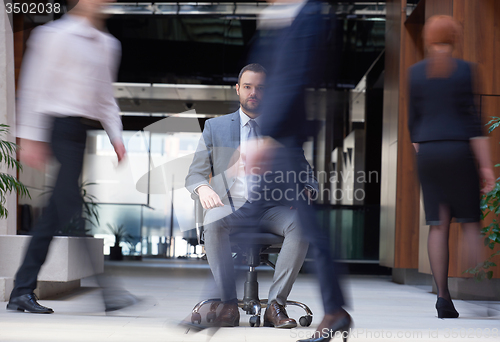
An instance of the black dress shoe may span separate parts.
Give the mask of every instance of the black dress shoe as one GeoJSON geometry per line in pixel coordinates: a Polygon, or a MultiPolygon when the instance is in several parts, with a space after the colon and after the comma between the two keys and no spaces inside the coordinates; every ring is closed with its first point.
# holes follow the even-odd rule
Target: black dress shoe
{"type": "Polygon", "coordinates": [[[7,305],[7,309],[10,310],[26,311],[32,313],[45,313],[49,314],[55,312],[50,308],[44,307],[38,303],[36,295],[32,293],[33,294],[27,294],[16,297],[10,298],[9,302],[7,305]]]}
{"type": "Polygon", "coordinates": [[[326,329],[322,329],[323,331],[316,333],[312,338],[299,340],[296,342],[326,342],[330,341],[335,336],[342,337],[343,342],[347,342],[350,326],[351,328],[352,321],[351,317],[348,315],[337,321],[327,329],[329,331],[324,331],[326,329]]]}
{"type": "Polygon", "coordinates": [[[447,300],[446,299],[442,297],[438,297],[438,299],[436,303],[436,307],[438,314],[438,318],[458,318],[459,314],[456,310],[452,302],[447,300]]]}

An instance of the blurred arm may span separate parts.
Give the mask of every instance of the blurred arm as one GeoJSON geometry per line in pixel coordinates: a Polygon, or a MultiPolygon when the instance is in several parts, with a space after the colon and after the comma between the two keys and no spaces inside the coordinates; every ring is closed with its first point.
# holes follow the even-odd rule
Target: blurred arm
{"type": "Polygon", "coordinates": [[[212,168],[211,155],[212,147],[210,123],[210,120],[207,120],[201,137],[199,142],[185,182],[186,189],[192,193],[197,194],[197,189],[203,185],[209,186],[209,178],[212,168]]]}
{"type": "MultiPolygon", "coordinates": [[[[43,27],[34,29],[27,44],[27,48],[24,56],[21,71],[18,96],[17,131],[17,136],[23,139],[27,139],[35,141],[48,142],[50,138],[51,122],[51,116],[42,109],[46,101],[51,101],[44,91],[50,87],[50,82],[57,78],[57,74],[62,71],[57,65],[58,61],[63,60],[65,51],[63,37],[55,31],[43,27]]],[[[25,149],[35,146],[32,144],[25,145],[25,149]]]]}
{"type": "Polygon", "coordinates": [[[475,156],[479,164],[479,172],[482,179],[484,180],[485,184],[484,188],[482,189],[483,193],[487,193],[491,191],[495,186],[495,177],[494,173],[491,159],[489,142],[489,138],[485,137],[479,137],[470,139],[472,149],[475,156]]]}
{"type": "Polygon", "coordinates": [[[121,161],[125,155],[126,151],[122,139],[122,122],[119,114],[120,110],[114,97],[113,81],[116,79],[119,61],[121,53],[121,47],[119,42],[113,39],[108,42],[107,51],[109,51],[106,57],[109,63],[102,63],[106,68],[99,75],[101,78],[97,80],[99,92],[98,93],[99,98],[97,99],[100,113],[100,121],[107,133],[111,142],[113,145],[119,161],[121,161]]]}
{"type": "Polygon", "coordinates": [[[50,82],[57,78],[57,74],[62,70],[56,66],[64,59],[65,47],[64,37],[58,34],[58,32],[44,27],[40,27],[32,31],[23,60],[20,78],[17,107],[17,135],[20,139],[20,147],[19,156],[22,163],[38,170],[44,172],[46,160],[50,157],[49,141],[52,122],[52,117],[42,109],[47,101],[52,101],[44,91],[50,87],[50,82]]]}
{"type": "Polygon", "coordinates": [[[212,152],[213,144],[211,138],[210,120],[207,120],[194,157],[187,176],[186,179],[186,188],[191,192],[199,195],[200,201],[204,209],[210,209],[215,207],[224,206],[219,196],[209,185],[209,177],[212,171],[212,152]]]}
{"type": "Polygon", "coordinates": [[[478,137],[470,139],[472,149],[480,168],[491,168],[493,167],[491,159],[489,141],[489,137],[478,137]]]}
{"type": "Polygon", "coordinates": [[[43,172],[45,171],[45,164],[50,155],[50,149],[48,143],[42,141],[38,141],[26,139],[21,138],[19,143],[20,147],[19,153],[20,161],[24,164],[28,166],[43,172]]]}
{"type": "MultiPolygon", "coordinates": [[[[325,46],[326,41],[325,34],[325,29],[320,11],[320,3],[307,3],[297,18],[287,34],[283,36],[284,42],[280,42],[281,48],[276,50],[276,55],[274,59],[274,67],[268,77],[269,81],[266,88],[262,112],[263,120],[262,135],[267,135],[282,143],[291,137],[296,138],[306,136],[308,132],[304,132],[304,124],[306,120],[305,105],[305,88],[315,82],[324,70],[325,46]]],[[[265,50],[260,52],[266,54],[265,50]]]]}

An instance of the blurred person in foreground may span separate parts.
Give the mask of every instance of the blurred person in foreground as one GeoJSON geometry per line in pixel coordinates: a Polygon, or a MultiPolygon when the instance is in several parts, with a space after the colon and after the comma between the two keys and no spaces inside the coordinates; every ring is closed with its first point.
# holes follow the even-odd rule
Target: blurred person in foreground
{"type": "MultiPolygon", "coordinates": [[[[120,42],[104,30],[106,16],[100,12],[107,0],[75,0],[68,5],[75,7],[60,19],[37,28],[31,33],[23,63],[20,84],[18,108],[18,136],[20,140],[20,158],[22,163],[44,172],[46,161],[53,155],[60,165],[53,191],[47,206],[36,224],[23,262],[16,275],[14,288],[6,309],[40,313],[53,313],[52,309],[40,305],[33,292],[37,285],[37,277],[47,255],[52,238],[57,231],[82,211],[82,198],[79,188],[79,178],[82,170],[87,130],[104,127],[114,147],[119,163],[124,159],[126,151],[121,137],[122,129],[118,106],[114,100],[112,82],[117,73],[121,50],[120,42]]],[[[106,311],[116,310],[135,303],[136,299],[126,291],[104,285],[103,294],[106,311]]],[[[103,286],[103,280],[98,278],[99,285],[103,286]]]]}
{"type": "MultiPolygon", "coordinates": [[[[273,37],[268,40],[261,41],[254,52],[257,59],[267,61],[268,75],[265,97],[262,104],[262,129],[263,141],[258,149],[254,148],[247,158],[252,173],[264,174],[267,172],[300,174],[301,168],[297,156],[307,138],[314,133],[307,130],[308,124],[306,116],[306,87],[317,86],[326,69],[326,45],[328,29],[327,22],[322,14],[322,1],[310,0],[306,2],[296,1],[289,1],[289,18],[262,15],[259,28],[267,30],[271,29],[274,33],[263,37],[273,37]]],[[[312,250],[323,301],[324,316],[315,333],[308,339],[300,340],[306,342],[327,342],[335,336],[340,336],[346,341],[351,323],[351,316],[342,308],[345,304],[338,277],[338,268],[334,261],[330,246],[330,241],[318,221],[314,205],[309,205],[309,199],[294,190],[296,185],[292,182],[276,183],[276,188],[288,195],[290,205],[297,208],[300,226],[304,237],[309,243],[312,250]]]]}
{"type": "MultiPolygon", "coordinates": [[[[308,243],[302,239],[298,225],[297,211],[276,200],[263,201],[250,198],[253,185],[246,175],[246,156],[249,152],[249,141],[258,143],[261,128],[260,113],[260,105],[265,92],[266,71],[260,64],[249,64],[241,70],[236,88],[241,108],[236,112],[206,121],[202,136],[186,180],[186,186],[189,191],[198,195],[204,210],[204,236],[207,258],[216,283],[221,293],[223,308],[215,320],[215,325],[225,327],[238,326],[240,319],[230,238],[231,234],[242,232],[254,232],[259,223],[266,225],[260,231],[268,232],[285,237],[277,261],[272,284],[269,291],[268,305],[264,315],[264,325],[279,328],[293,328],[297,326],[296,320],[288,317],[285,307],[287,299],[307,253],[308,243]],[[233,158],[238,158],[238,162],[232,163],[233,158]]],[[[300,186],[305,192],[317,192],[317,183],[312,175],[312,171],[302,152],[302,170],[309,175],[300,186]]]]}
{"type": "Polygon", "coordinates": [[[433,276],[437,286],[437,300],[436,307],[439,318],[457,318],[459,314],[453,305],[448,287],[449,248],[448,243],[451,218],[461,224],[466,248],[465,253],[473,263],[481,247],[480,224],[480,179],[485,181],[483,192],[487,193],[493,189],[495,181],[490,155],[488,138],[483,136],[482,124],[474,102],[474,76],[472,64],[452,57],[452,53],[460,35],[459,24],[451,17],[442,15],[432,17],[426,23],[424,29],[424,39],[427,55],[425,59],[409,68],[409,112],[408,125],[412,142],[417,154],[418,173],[423,193],[426,221],[430,227],[428,239],[428,252],[433,276]],[[479,171],[476,166],[476,160],[479,165],[479,171]]]}

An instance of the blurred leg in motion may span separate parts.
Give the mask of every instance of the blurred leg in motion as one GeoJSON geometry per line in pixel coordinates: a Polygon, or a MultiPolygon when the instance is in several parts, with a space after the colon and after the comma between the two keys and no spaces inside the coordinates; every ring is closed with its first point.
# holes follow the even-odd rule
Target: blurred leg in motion
{"type": "MultiPolygon", "coordinates": [[[[336,331],[347,332],[351,323],[350,315],[342,308],[345,304],[339,281],[339,270],[334,260],[330,245],[330,241],[325,230],[317,219],[317,212],[314,205],[302,191],[301,187],[297,188],[297,183],[293,182],[276,182],[270,190],[270,194],[276,190],[285,195],[289,205],[296,208],[303,238],[308,241],[313,254],[317,277],[319,281],[325,315],[316,330],[315,338],[302,341],[328,341],[336,331]],[[331,333],[327,338],[322,337],[325,328],[331,333]]],[[[299,175],[303,172],[299,156],[304,152],[298,148],[280,148],[272,153],[274,157],[264,169],[271,170],[276,174],[299,175]]]]}
{"type": "MultiPolygon", "coordinates": [[[[462,223],[463,240],[469,242],[464,246],[468,249],[463,252],[468,257],[467,265],[474,268],[480,261],[481,263],[485,260],[481,257],[481,252],[484,248],[484,242],[485,237],[482,236],[480,232],[482,228],[481,222],[472,222],[468,223],[462,223]]],[[[499,290],[492,281],[485,280],[483,282],[486,286],[481,294],[484,300],[496,302],[499,297],[499,290]]],[[[497,310],[493,310],[489,303],[488,307],[487,316],[491,316],[499,314],[497,310]]]]}
{"type": "MultiPolygon", "coordinates": [[[[79,185],[79,179],[82,170],[87,132],[91,127],[82,123],[80,118],[76,117],[54,118],[51,140],[51,148],[54,155],[60,165],[54,188],[47,207],[33,230],[33,235],[28,247],[24,260],[16,275],[14,289],[11,294],[7,308],[11,310],[27,311],[33,313],[53,313],[52,309],[41,306],[33,293],[37,286],[37,278],[41,268],[46,259],[53,236],[64,226],[70,222],[73,218],[81,216],[83,202],[79,185]]],[[[97,281],[103,292],[105,306],[107,311],[117,310],[136,303],[137,299],[126,291],[117,287],[106,277],[99,275],[97,281]]],[[[91,256],[89,247],[86,243],[87,257],[94,270],[96,269],[91,256]]]]}
{"type": "Polygon", "coordinates": [[[82,202],[78,184],[78,180],[81,173],[86,140],[86,126],[80,123],[78,118],[58,118],[54,120],[51,141],[51,146],[54,156],[60,164],[56,182],[48,205],[33,231],[33,236],[28,247],[24,260],[16,275],[15,286],[8,305],[9,309],[40,313],[51,313],[51,309],[41,307],[31,297],[37,285],[37,277],[41,267],[45,261],[53,236],[60,227],[68,222],[82,210],[82,202]]]}
{"type": "Polygon", "coordinates": [[[133,295],[122,287],[117,279],[100,272],[93,256],[93,253],[97,253],[98,257],[102,258],[102,252],[93,250],[92,247],[91,241],[87,239],[85,245],[87,255],[87,259],[91,266],[98,286],[101,290],[102,299],[105,307],[105,312],[109,312],[119,310],[136,304],[142,300],[133,295]]]}
{"type": "Polygon", "coordinates": [[[441,216],[440,225],[431,225],[430,227],[428,239],[428,253],[432,272],[438,291],[437,290],[438,297],[441,297],[451,302],[451,299],[448,288],[449,249],[449,233],[450,225],[449,210],[441,206],[440,211],[441,216]]]}

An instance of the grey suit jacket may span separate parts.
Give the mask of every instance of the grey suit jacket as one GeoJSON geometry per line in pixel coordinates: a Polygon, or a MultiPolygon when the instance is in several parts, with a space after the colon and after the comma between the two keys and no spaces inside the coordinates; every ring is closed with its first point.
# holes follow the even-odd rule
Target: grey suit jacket
{"type": "MultiPolygon", "coordinates": [[[[189,169],[185,184],[187,189],[193,194],[195,189],[201,185],[209,185],[209,179],[212,174],[210,185],[222,200],[228,196],[228,193],[235,182],[236,178],[236,172],[228,171],[238,158],[238,148],[240,144],[240,119],[239,110],[234,113],[207,120],[192,163],[189,169]]],[[[312,169],[306,160],[302,150],[302,154],[304,170],[308,170],[308,178],[304,185],[309,184],[314,190],[318,191],[318,184],[312,169]]]]}

